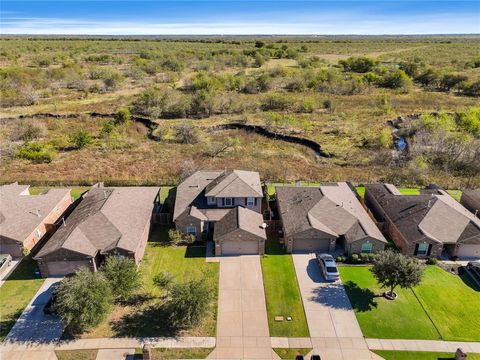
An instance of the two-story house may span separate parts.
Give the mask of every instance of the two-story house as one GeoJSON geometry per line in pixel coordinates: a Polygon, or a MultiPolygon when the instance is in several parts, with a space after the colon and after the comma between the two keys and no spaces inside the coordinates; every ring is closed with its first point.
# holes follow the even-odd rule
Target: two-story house
{"type": "Polygon", "coordinates": [[[195,236],[197,240],[214,238],[215,244],[215,255],[256,254],[263,254],[266,236],[261,212],[263,193],[258,172],[236,170],[230,171],[202,171],[195,172],[177,186],[173,220],[177,229],[187,234],[195,236]]]}

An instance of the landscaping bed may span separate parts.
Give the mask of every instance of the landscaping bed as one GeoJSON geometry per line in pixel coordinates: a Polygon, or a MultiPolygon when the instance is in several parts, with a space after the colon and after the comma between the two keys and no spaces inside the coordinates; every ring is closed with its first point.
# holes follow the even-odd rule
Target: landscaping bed
{"type": "Polygon", "coordinates": [[[270,335],[276,337],[310,337],[302,301],[296,277],[295,269],[291,255],[285,253],[277,239],[269,239],[266,243],[266,254],[261,260],[262,269],[265,292],[270,335]],[[275,316],[284,316],[283,321],[275,321],[275,316]],[[287,321],[287,316],[291,317],[292,321],[287,321]]]}

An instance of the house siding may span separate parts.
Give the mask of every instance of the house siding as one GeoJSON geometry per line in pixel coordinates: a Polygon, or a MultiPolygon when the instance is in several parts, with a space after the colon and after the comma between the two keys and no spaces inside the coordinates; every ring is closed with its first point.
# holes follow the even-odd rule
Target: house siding
{"type": "MultiPolygon", "coordinates": [[[[247,206],[247,198],[241,197],[243,198],[233,198],[233,206],[228,206],[228,208],[232,208],[236,206],[241,206],[247,208],[256,212],[261,213],[262,207],[262,197],[256,197],[256,204],[252,206],[247,206]]],[[[217,201],[216,206],[219,208],[226,208],[226,206],[223,206],[223,199],[225,198],[219,197],[221,198],[216,198],[217,201]]]]}
{"type": "Polygon", "coordinates": [[[377,253],[385,249],[385,244],[383,241],[379,241],[379,240],[371,237],[367,237],[353,242],[349,244],[345,244],[344,246],[347,255],[362,253],[361,252],[362,245],[368,241],[372,244],[372,253],[377,253]]]}
{"type": "Polygon", "coordinates": [[[175,220],[175,223],[176,229],[186,234],[187,232],[187,227],[191,226],[195,226],[197,230],[196,239],[197,240],[201,240],[203,229],[204,231],[204,226],[203,221],[189,215],[182,215],[175,220]]]}
{"type": "Polygon", "coordinates": [[[471,212],[475,214],[480,218],[480,203],[469,196],[465,193],[462,193],[461,200],[461,204],[471,212]]]}

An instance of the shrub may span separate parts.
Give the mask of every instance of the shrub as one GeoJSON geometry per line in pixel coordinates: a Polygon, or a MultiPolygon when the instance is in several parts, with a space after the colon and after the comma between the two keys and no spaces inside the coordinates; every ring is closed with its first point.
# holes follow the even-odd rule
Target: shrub
{"type": "Polygon", "coordinates": [[[381,147],[388,149],[392,148],[393,144],[393,138],[391,129],[387,127],[383,127],[378,136],[378,140],[381,147]]]}
{"type": "Polygon", "coordinates": [[[261,108],[264,111],[276,110],[279,111],[284,111],[288,109],[294,104],[294,100],[290,97],[280,94],[275,93],[275,94],[268,95],[263,101],[261,108]]]}
{"type": "Polygon", "coordinates": [[[175,138],[177,142],[184,144],[194,144],[198,143],[199,139],[199,137],[197,131],[195,127],[189,124],[181,124],[183,125],[178,125],[175,129],[175,138]]]}
{"type": "Polygon", "coordinates": [[[90,134],[86,131],[82,129],[80,129],[76,131],[71,135],[71,140],[74,146],[78,149],[84,148],[85,147],[92,143],[92,138],[90,134]]]}
{"type": "Polygon", "coordinates": [[[351,258],[349,259],[352,264],[357,264],[359,262],[359,258],[358,254],[353,254],[349,257],[351,258]]]}
{"type": "Polygon", "coordinates": [[[170,229],[168,233],[169,241],[171,244],[176,245],[190,244],[194,242],[195,238],[193,235],[188,235],[178,230],[172,229],[170,229]]]}
{"type": "Polygon", "coordinates": [[[127,123],[131,120],[131,114],[129,109],[127,108],[120,108],[115,115],[114,119],[114,123],[117,125],[123,125],[127,123]]]}
{"type": "Polygon", "coordinates": [[[440,80],[439,86],[442,90],[446,91],[450,91],[451,89],[455,87],[459,84],[468,80],[468,77],[464,75],[452,74],[444,74],[440,80]]]}
{"type": "Polygon", "coordinates": [[[478,138],[480,135],[480,108],[472,108],[466,112],[458,114],[456,121],[458,126],[465,131],[470,133],[478,138]]]}
{"type": "Polygon", "coordinates": [[[154,277],[153,281],[156,286],[162,289],[166,289],[172,284],[175,279],[174,275],[167,271],[162,271],[154,277]]]}
{"type": "Polygon", "coordinates": [[[88,268],[80,268],[73,277],[68,277],[63,280],[55,291],[56,296],[54,305],[55,309],[61,318],[68,332],[73,334],[82,332],[101,323],[105,318],[111,306],[112,299],[111,288],[101,272],[93,273],[88,268]]]}
{"type": "Polygon", "coordinates": [[[25,122],[21,121],[16,127],[13,131],[10,137],[11,141],[16,141],[20,140],[28,142],[34,140],[39,139],[45,136],[47,131],[43,124],[37,124],[29,122],[25,122]]]}
{"type": "Polygon", "coordinates": [[[336,262],[339,263],[345,262],[343,261],[345,260],[343,256],[339,256],[336,258],[336,262]]]}
{"type": "Polygon", "coordinates": [[[402,70],[391,70],[383,76],[383,80],[381,82],[380,86],[387,88],[394,89],[402,89],[406,92],[411,84],[411,81],[407,74],[402,70]]]}
{"type": "Polygon", "coordinates": [[[368,263],[369,259],[369,254],[365,253],[360,253],[359,255],[359,259],[360,263],[368,263]]]}
{"type": "Polygon", "coordinates": [[[426,260],[426,264],[429,265],[436,265],[438,263],[438,259],[434,257],[430,257],[426,260]]]}
{"type": "Polygon", "coordinates": [[[102,272],[110,285],[111,290],[113,295],[116,300],[123,301],[128,300],[136,290],[140,283],[140,279],[137,266],[134,260],[129,258],[116,256],[108,256],[104,264],[101,268],[102,272]]]}
{"type": "Polygon", "coordinates": [[[371,71],[378,63],[377,61],[366,57],[351,57],[347,59],[339,61],[339,64],[343,67],[344,71],[354,72],[359,73],[365,73],[371,71]]]}
{"type": "Polygon", "coordinates": [[[16,155],[19,158],[29,160],[35,163],[49,163],[54,160],[56,156],[56,152],[42,144],[37,142],[32,142],[24,144],[17,152],[16,155]]]}

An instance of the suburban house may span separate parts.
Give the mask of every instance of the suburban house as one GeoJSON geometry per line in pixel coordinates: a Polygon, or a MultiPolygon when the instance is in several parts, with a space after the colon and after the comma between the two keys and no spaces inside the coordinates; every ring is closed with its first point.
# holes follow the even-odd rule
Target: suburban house
{"type": "Polygon", "coordinates": [[[480,187],[479,189],[469,190],[464,190],[462,191],[461,202],[462,205],[473,213],[478,217],[480,218],[480,187]]]}
{"type": "Polygon", "coordinates": [[[176,229],[193,236],[198,240],[205,239],[213,239],[215,243],[215,255],[264,254],[266,234],[263,224],[263,218],[261,214],[263,193],[258,172],[236,170],[230,171],[212,171],[202,170],[194,173],[177,186],[173,219],[176,229]]]}
{"type": "Polygon", "coordinates": [[[62,215],[70,205],[72,201],[69,189],[51,189],[40,195],[30,195],[29,185],[12,184],[0,186],[0,253],[5,254],[9,254],[14,258],[22,257],[25,251],[30,251],[40,240],[44,235],[54,229],[54,224],[62,215]]]}
{"type": "Polygon", "coordinates": [[[451,256],[466,257],[480,257],[480,220],[467,210],[446,192],[436,187],[425,189],[418,195],[402,195],[394,185],[388,184],[372,184],[366,186],[365,201],[379,222],[383,222],[383,230],[395,243],[402,253],[422,258],[429,257],[439,257],[445,248],[451,256]]]}
{"type": "Polygon", "coordinates": [[[276,193],[277,205],[280,219],[282,223],[284,238],[287,252],[332,252],[341,247],[346,254],[379,252],[385,248],[386,240],[350,187],[347,183],[341,182],[340,183],[328,184],[317,187],[276,187],[276,193]]]}
{"type": "Polygon", "coordinates": [[[66,275],[74,272],[81,267],[87,267],[93,271],[97,270],[107,255],[114,255],[130,257],[138,264],[143,257],[150,230],[152,214],[158,199],[159,187],[120,187],[108,188],[97,185],[86,193],[78,205],[50,239],[46,243],[34,258],[38,262],[41,274],[45,277],[50,276],[66,275]]]}

